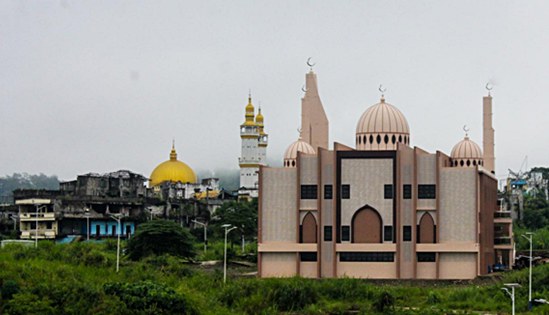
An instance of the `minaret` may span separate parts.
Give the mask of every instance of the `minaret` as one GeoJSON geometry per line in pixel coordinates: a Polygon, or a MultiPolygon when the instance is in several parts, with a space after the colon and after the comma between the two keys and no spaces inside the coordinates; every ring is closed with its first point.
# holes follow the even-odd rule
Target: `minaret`
{"type": "Polygon", "coordinates": [[[240,125],[241,149],[241,157],[239,158],[240,174],[240,182],[239,195],[249,197],[258,197],[258,173],[260,165],[266,165],[266,149],[268,142],[268,135],[264,132],[263,117],[260,110],[256,118],[255,111],[252,101],[251,95],[249,95],[248,102],[246,108],[245,119],[244,123],[240,125]]]}
{"type": "Polygon", "coordinates": [[[495,133],[492,123],[492,98],[489,91],[488,96],[483,97],[483,152],[484,168],[485,168],[492,173],[495,174],[495,153],[494,146],[495,148],[494,131],[495,133]]]}
{"type": "Polygon", "coordinates": [[[329,137],[329,123],[321,101],[319,95],[318,91],[316,74],[312,72],[312,66],[310,72],[306,74],[306,88],[304,97],[302,99],[302,118],[301,122],[302,130],[302,139],[310,144],[316,150],[320,147],[328,149],[329,137]]]}

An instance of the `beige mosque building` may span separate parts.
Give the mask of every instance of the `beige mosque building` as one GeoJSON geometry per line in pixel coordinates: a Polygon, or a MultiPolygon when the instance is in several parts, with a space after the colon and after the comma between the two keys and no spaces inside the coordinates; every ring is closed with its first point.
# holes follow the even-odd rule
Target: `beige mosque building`
{"type": "Polygon", "coordinates": [[[302,103],[302,129],[300,138],[289,146],[284,155],[283,168],[261,166],[259,174],[258,269],[259,277],[285,277],[298,276],[316,278],[346,277],[392,279],[470,279],[491,272],[495,266],[511,266],[513,262],[512,249],[512,219],[497,209],[497,181],[494,175],[494,131],[492,127],[492,99],[490,95],[483,98],[484,123],[483,134],[483,150],[467,136],[456,144],[449,155],[439,151],[431,153],[411,145],[410,127],[403,113],[382,96],[379,102],[367,108],[357,120],[355,146],[351,147],[335,142],[331,150],[328,146],[328,123],[318,92],[316,76],[312,70],[306,75],[306,88],[302,103]]]}

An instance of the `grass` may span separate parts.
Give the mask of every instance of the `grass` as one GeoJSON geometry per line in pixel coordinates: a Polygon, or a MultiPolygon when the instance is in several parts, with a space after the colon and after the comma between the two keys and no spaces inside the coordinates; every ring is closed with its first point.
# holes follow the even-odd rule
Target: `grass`
{"type": "MultiPolygon", "coordinates": [[[[272,279],[241,278],[232,273],[227,283],[223,285],[221,265],[207,270],[183,260],[169,256],[150,257],[138,262],[122,259],[120,273],[115,273],[116,247],[109,243],[82,243],[59,245],[43,242],[38,249],[15,246],[8,246],[0,251],[0,314],[9,314],[195,314],[425,314],[472,313],[476,311],[504,314],[510,313],[510,300],[501,289],[503,282],[517,282],[524,285],[517,292],[517,312],[526,313],[528,270],[506,273],[502,279],[497,281],[455,285],[447,282],[377,281],[342,278],[317,280],[299,278],[272,279]]],[[[534,298],[549,298],[549,265],[534,268],[534,298]]],[[[218,255],[223,244],[215,243],[206,255],[218,255]]],[[[534,308],[534,314],[549,314],[549,308],[534,308]]],[[[235,256],[240,248],[235,246],[235,256]]]]}

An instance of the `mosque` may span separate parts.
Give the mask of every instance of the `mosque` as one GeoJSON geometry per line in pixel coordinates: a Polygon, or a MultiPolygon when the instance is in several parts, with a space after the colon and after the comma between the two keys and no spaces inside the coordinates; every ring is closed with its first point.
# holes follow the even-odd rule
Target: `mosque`
{"type": "Polygon", "coordinates": [[[405,279],[471,279],[490,272],[497,266],[509,267],[513,264],[512,221],[506,212],[497,211],[497,181],[494,174],[494,130],[492,126],[492,96],[483,97],[483,150],[467,135],[453,147],[450,156],[440,151],[432,153],[411,145],[410,127],[403,113],[382,96],[379,102],[367,108],[357,120],[355,146],[351,147],[335,142],[330,150],[328,146],[328,120],[319,97],[316,75],[312,69],[306,76],[306,87],[302,103],[302,129],[299,139],[291,144],[284,153],[283,168],[260,166],[258,182],[259,191],[258,236],[258,273],[260,277],[285,277],[298,276],[316,278],[351,277],[356,278],[405,279]]]}
{"type": "Polygon", "coordinates": [[[160,197],[163,199],[199,199],[216,198],[220,195],[219,180],[216,178],[206,178],[199,183],[196,175],[192,168],[182,161],[178,160],[174,141],[168,160],[164,161],[154,168],[149,178],[149,189],[152,189],[152,196],[160,197]]]}

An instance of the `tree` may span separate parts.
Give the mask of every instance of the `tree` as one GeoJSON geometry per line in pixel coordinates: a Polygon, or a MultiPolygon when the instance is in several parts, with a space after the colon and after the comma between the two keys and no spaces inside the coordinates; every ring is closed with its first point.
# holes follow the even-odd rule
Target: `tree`
{"type": "Polygon", "coordinates": [[[175,222],[164,220],[154,220],[142,224],[138,227],[134,236],[128,243],[128,254],[131,260],[137,260],[147,256],[154,255],[170,254],[171,255],[186,258],[194,257],[193,244],[193,238],[187,229],[182,228],[175,222]]]}
{"type": "MultiPolygon", "coordinates": [[[[257,200],[254,200],[250,202],[244,201],[232,201],[224,203],[220,208],[216,210],[215,217],[212,221],[212,224],[219,226],[225,224],[229,224],[237,228],[240,233],[240,237],[244,237],[250,239],[252,239],[257,236],[257,213],[258,215],[257,207],[257,200]]],[[[234,233],[232,239],[237,240],[238,233],[234,233]]]]}

